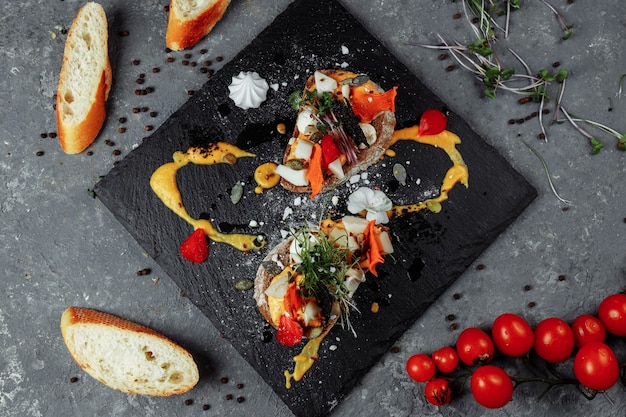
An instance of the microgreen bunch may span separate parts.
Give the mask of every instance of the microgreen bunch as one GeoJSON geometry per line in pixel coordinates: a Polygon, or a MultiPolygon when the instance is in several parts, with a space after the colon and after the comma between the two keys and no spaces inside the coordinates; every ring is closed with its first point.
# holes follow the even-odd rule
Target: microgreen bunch
{"type": "MultiPolygon", "coordinates": [[[[509,34],[509,21],[511,12],[520,8],[522,0],[461,0],[466,17],[475,35],[475,40],[467,44],[446,42],[439,34],[440,45],[418,45],[427,48],[447,51],[461,67],[475,75],[484,85],[484,95],[495,100],[499,91],[521,95],[537,103],[539,107],[538,115],[542,139],[548,140],[543,118],[545,104],[551,102],[550,86],[554,84],[558,85],[553,123],[569,122],[588,141],[592,154],[597,154],[603,147],[601,141],[580,125],[585,124],[617,138],[617,148],[626,152],[626,135],[619,132],[603,124],[583,118],[571,116],[561,102],[569,73],[565,68],[554,72],[543,68],[536,72],[514,51],[509,47],[508,51],[522,66],[525,71],[519,72],[512,66],[504,64],[496,49],[498,39],[497,32],[503,32],[505,39],[509,34]],[[504,26],[498,23],[503,16],[505,20],[504,26]]],[[[572,35],[573,25],[567,23],[559,11],[546,0],[540,0],[554,14],[565,33],[562,39],[567,41],[572,35]]],[[[621,96],[622,86],[626,74],[620,78],[618,96],[621,96]]]]}
{"type": "Polygon", "coordinates": [[[296,265],[296,271],[302,274],[301,289],[303,296],[320,298],[321,294],[326,293],[335,301],[340,303],[342,313],[340,318],[342,326],[353,331],[349,318],[350,309],[355,308],[350,298],[348,289],[345,283],[345,278],[348,271],[358,265],[358,259],[352,256],[349,250],[336,244],[323,230],[318,230],[313,234],[308,227],[304,227],[294,234],[299,248],[298,253],[302,261],[296,265]]]}
{"type": "Polygon", "coordinates": [[[316,127],[319,133],[319,139],[326,134],[332,135],[341,153],[345,155],[348,163],[353,163],[357,161],[358,157],[358,148],[354,142],[345,131],[341,122],[332,111],[336,101],[332,93],[326,92],[319,94],[315,90],[305,90],[304,95],[297,91],[291,94],[289,100],[295,110],[300,111],[304,108],[310,108],[317,121],[316,127]]]}

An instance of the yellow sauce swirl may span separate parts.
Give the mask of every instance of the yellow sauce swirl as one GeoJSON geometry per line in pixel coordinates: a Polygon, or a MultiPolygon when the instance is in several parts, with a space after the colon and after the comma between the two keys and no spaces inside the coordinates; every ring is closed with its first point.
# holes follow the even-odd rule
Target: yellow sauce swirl
{"type": "MultiPolygon", "coordinates": [[[[418,126],[414,126],[394,131],[391,146],[401,140],[411,140],[416,142],[433,146],[444,150],[454,165],[448,169],[442,182],[439,196],[414,204],[394,206],[390,211],[391,216],[397,216],[408,213],[415,213],[425,208],[436,213],[441,211],[441,203],[448,199],[448,194],[455,184],[460,183],[468,187],[468,169],[463,160],[462,156],[455,146],[462,142],[459,137],[455,134],[446,130],[436,135],[419,135],[418,126]]],[[[387,153],[388,157],[395,154],[387,153]]]]}
{"type": "Polygon", "coordinates": [[[218,231],[209,220],[201,219],[195,219],[191,217],[184,206],[181,194],[177,184],[176,177],[178,170],[190,163],[201,165],[211,165],[220,163],[235,164],[238,158],[256,156],[253,154],[242,150],[231,144],[223,142],[217,142],[205,147],[191,147],[186,152],[178,151],[173,154],[173,162],[165,163],[155,170],[150,179],[150,187],[163,203],[167,207],[184,220],[193,226],[195,230],[201,228],[210,239],[216,242],[226,243],[242,251],[262,248],[266,244],[265,240],[260,241],[257,235],[237,234],[225,234],[218,231]]]}

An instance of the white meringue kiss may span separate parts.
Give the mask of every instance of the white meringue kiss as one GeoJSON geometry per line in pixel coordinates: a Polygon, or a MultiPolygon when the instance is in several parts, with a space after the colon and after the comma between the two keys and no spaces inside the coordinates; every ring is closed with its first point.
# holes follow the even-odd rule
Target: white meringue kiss
{"type": "Polygon", "coordinates": [[[235,105],[245,110],[252,108],[258,108],[266,99],[268,89],[269,91],[269,86],[266,80],[260,77],[257,72],[245,72],[241,71],[238,76],[233,76],[232,81],[228,88],[230,92],[229,98],[233,100],[235,105]]]}

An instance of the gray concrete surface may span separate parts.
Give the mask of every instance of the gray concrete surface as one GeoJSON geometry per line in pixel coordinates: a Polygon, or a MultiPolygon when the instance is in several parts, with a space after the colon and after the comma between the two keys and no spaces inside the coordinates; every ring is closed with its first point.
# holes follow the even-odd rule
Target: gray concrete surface
{"type": "MultiPolygon", "coordinates": [[[[291,2],[287,0],[234,0],[223,21],[191,51],[165,53],[166,1],[125,2],[120,0],[102,1],[109,18],[114,76],[107,121],[89,155],[67,156],[49,134],[56,131],[53,98],[61,65],[65,34],[82,1],[30,0],[19,2],[3,1],[0,28],[0,318],[0,416],[189,416],[193,415],[290,416],[290,411],[178,289],[88,190],[149,133],[147,126],[157,127],[207,80],[200,63],[210,59],[214,70],[244,47],[291,2]],[[150,326],[210,358],[199,385],[186,395],[164,398],[130,396],[108,389],[82,372],[69,356],[59,333],[59,317],[69,304],[102,309],[150,326]],[[155,92],[144,96],[134,94],[141,72],[155,92]],[[186,52],[197,66],[183,65],[186,52]],[[152,270],[147,276],[136,273],[145,268],[152,270]]],[[[507,311],[520,313],[533,324],[553,315],[571,321],[580,313],[594,313],[602,297],[624,288],[626,259],[625,154],[615,148],[615,138],[598,133],[606,148],[592,157],[585,139],[568,124],[548,126],[548,142],[537,141],[538,120],[509,124],[535,111],[537,106],[517,104],[517,96],[501,93],[496,100],[481,98],[482,85],[463,69],[446,70],[453,60],[440,61],[438,52],[421,48],[414,43],[438,44],[437,32],[448,41],[472,42],[474,37],[466,21],[453,16],[463,11],[461,2],[438,0],[340,0],[355,16],[456,112],[512,163],[540,192],[536,201],[430,309],[335,410],[335,416],[505,416],[623,416],[626,397],[622,384],[588,402],[572,387],[558,387],[536,402],[544,386],[533,384],[520,386],[509,405],[493,412],[476,405],[467,388],[447,407],[435,408],[423,400],[423,385],[410,381],[403,370],[407,356],[452,344],[462,327],[487,327],[498,314],[507,311]],[[552,181],[560,194],[573,203],[567,206],[554,197],[540,161],[520,141],[532,143],[548,164],[552,181]]],[[[506,48],[513,48],[535,72],[558,62],[570,71],[563,103],[572,114],[607,124],[621,132],[626,131],[626,97],[618,97],[620,77],[626,71],[624,6],[620,0],[597,2],[550,0],[573,27],[573,36],[565,42],[556,16],[539,1],[522,1],[522,8],[511,15],[510,38],[499,40],[503,61],[524,72],[506,48]]],[[[504,362],[510,373],[528,372],[519,362],[504,362]]],[[[623,361],[626,356],[622,341],[615,348],[623,361]]]]}

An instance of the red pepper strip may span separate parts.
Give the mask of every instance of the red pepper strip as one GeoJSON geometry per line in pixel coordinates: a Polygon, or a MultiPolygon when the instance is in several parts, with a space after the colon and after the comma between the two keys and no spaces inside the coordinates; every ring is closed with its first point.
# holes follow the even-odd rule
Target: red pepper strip
{"type": "Polygon", "coordinates": [[[370,271],[374,276],[378,277],[376,266],[379,264],[384,263],[381,244],[379,238],[380,231],[376,228],[374,220],[370,220],[366,228],[364,234],[364,239],[366,246],[366,255],[368,262],[370,271]]]}
{"type": "Polygon", "coordinates": [[[368,123],[372,121],[376,115],[383,111],[395,112],[395,99],[397,91],[397,86],[383,93],[375,93],[367,92],[361,88],[354,88],[352,92],[351,102],[353,113],[364,123],[368,123]]]}
{"type": "Polygon", "coordinates": [[[322,186],[324,179],[322,167],[322,149],[319,143],[316,143],[314,146],[309,164],[308,170],[306,176],[311,186],[312,192],[310,198],[312,199],[321,192],[322,186]]]}
{"type": "Polygon", "coordinates": [[[326,134],[320,142],[322,153],[322,166],[325,171],[328,167],[328,165],[340,157],[341,153],[332,135],[326,134]]]}

